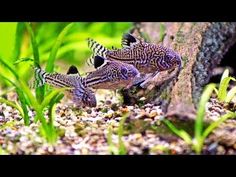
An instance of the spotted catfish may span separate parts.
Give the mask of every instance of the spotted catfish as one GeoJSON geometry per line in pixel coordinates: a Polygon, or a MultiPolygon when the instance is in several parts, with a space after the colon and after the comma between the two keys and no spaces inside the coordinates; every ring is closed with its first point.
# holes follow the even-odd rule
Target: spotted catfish
{"type": "MultiPolygon", "coordinates": [[[[105,65],[94,71],[88,73],[86,77],[82,77],[75,66],[71,66],[66,74],[52,73],[48,73],[39,68],[35,68],[36,76],[38,76],[39,84],[40,85],[47,83],[53,86],[58,87],[67,87],[72,88],[70,92],[74,101],[79,104],[86,106],[95,107],[96,105],[96,99],[94,93],[90,88],[97,89],[109,89],[113,90],[126,87],[127,89],[134,84],[132,83],[138,82],[134,79],[139,79],[140,72],[132,65],[116,61],[108,61],[105,65]]],[[[104,59],[97,55],[95,58],[99,60],[104,59]]]]}
{"type": "Polygon", "coordinates": [[[75,103],[79,106],[97,107],[96,106],[96,98],[94,92],[89,88],[84,86],[82,82],[83,79],[79,74],[76,67],[75,66],[71,66],[68,71],[67,74],[53,73],[48,73],[43,70],[39,68],[35,68],[35,72],[37,77],[38,83],[39,81],[38,86],[40,86],[46,83],[53,86],[61,88],[66,87],[72,88],[69,91],[69,95],[75,103]]]}
{"type": "Polygon", "coordinates": [[[177,67],[179,71],[182,66],[181,58],[179,54],[173,50],[156,44],[145,42],[144,40],[137,38],[132,35],[127,33],[123,35],[122,40],[122,49],[108,49],[94,40],[92,39],[88,39],[88,44],[89,48],[93,51],[93,55],[90,57],[90,61],[94,66],[98,68],[104,63],[109,60],[114,61],[119,61],[125,63],[130,64],[134,66],[142,73],[154,73],[153,76],[158,74],[159,72],[173,69],[177,67]],[[94,56],[101,56],[105,59],[103,63],[101,62],[96,65],[94,56]]]}
{"type": "MultiPolygon", "coordinates": [[[[107,61],[104,65],[96,70],[88,73],[85,77],[81,78],[81,82],[85,88],[86,87],[87,87],[95,89],[107,89],[114,90],[124,88],[128,88],[141,79],[139,71],[132,65],[124,63],[117,61],[107,61]]],[[[104,61],[104,58],[100,56],[95,56],[95,62],[97,66],[101,61],[104,61]]],[[[73,72],[73,74],[79,73],[76,67],[68,69],[70,70],[69,74],[73,72]]]]}
{"type": "Polygon", "coordinates": [[[130,34],[124,34],[122,38],[122,49],[115,49],[113,48],[110,50],[106,48],[94,40],[92,39],[88,39],[88,47],[92,50],[94,54],[92,58],[96,55],[104,57],[105,59],[118,61],[134,65],[140,72],[147,73],[152,73],[158,71],[162,71],[171,69],[177,66],[181,69],[181,59],[180,55],[171,49],[156,44],[145,42],[145,41],[135,37],[130,34]]]}
{"type": "MultiPolygon", "coordinates": [[[[107,62],[96,70],[92,72],[89,73],[86,77],[84,81],[84,85],[91,87],[95,89],[109,89],[113,90],[123,88],[128,88],[137,82],[137,80],[141,79],[139,71],[132,65],[120,62],[121,61],[107,61],[107,62]]],[[[95,65],[99,65],[101,61],[105,60],[104,59],[104,58],[100,56],[95,56],[95,65]]]]}

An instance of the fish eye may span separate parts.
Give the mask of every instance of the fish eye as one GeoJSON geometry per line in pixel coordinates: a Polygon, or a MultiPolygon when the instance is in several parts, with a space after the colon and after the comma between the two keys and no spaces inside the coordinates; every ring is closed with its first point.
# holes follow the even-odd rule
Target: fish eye
{"type": "Polygon", "coordinates": [[[121,74],[124,79],[127,79],[128,77],[128,72],[127,68],[123,67],[121,69],[121,74]]]}
{"type": "Polygon", "coordinates": [[[121,72],[123,75],[127,75],[128,71],[127,69],[123,67],[122,69],[121,67],[121,72]]]}

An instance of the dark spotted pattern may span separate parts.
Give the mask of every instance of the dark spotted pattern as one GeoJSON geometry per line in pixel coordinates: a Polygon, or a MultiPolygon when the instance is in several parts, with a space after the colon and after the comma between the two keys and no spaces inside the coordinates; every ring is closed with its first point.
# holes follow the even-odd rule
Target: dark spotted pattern
{"type": "Polygon", "coordinates": [[[66,74],[52,73],[48,73],[44,71],[39,68],[35,68],[36,75],[40,86],[46,83],[56,87],[67,87],[72,88],[70,92],[74,101],[78,104],[85,106],[89,106],[92,107],[96,106],[96,101],[95,94],[88,88],[101,89],[116,89],[126,87],[132,83],[135,78],[139,76],[139,71],[132,65],[127,64],[116,61],[109,61],[102,67],[94,71],[89,73],[86,77],[80,77],[78,70],[74,66],[70,68],[66,74]]]}
{"type": "Polygon", "coordinates": [[[72,88],[69,92],[71,93],[73,100],[78,106],[83,106],[96,107],[96,100],[95,95],[93,92],[93,91],[86,87],[82,84],[83,78],[78,75],[68,75],[56,73],[48,73],[44,71],[39,68],[35,68],[36,76],[38,76],[39,82],[39,86],[43,85],[45,83],[49,84],[56,87],[67,87],[72,88]]]}
{"type": "Polygon", "coordinates": [[[150,73],[158,71],[163,71],[167,70],[172,69],[175,67],[179,67],[180,70],[181,66],[181,56],[171,49],[158,45],[142,41],[129,34],[130,35],[124,35],[122,41],[123,48],[122,49],[110,50],[107,49],[100,44],[95,41],[91,39],[87,42],[90,48],[93,52],[94,53],[92,57],[94,57],[94,55],[99,55],[103,57],[108,60],[113,60],[134,65],[140,72],[146,73],[150,73]]]}
{"type": "Polygon", "coordinates": [[[85,85],[96,89],[116,89],[128,86],[129,84],[133,82],[134,78],[139,76],[140,74],[138,70],[132,65],[124,63],[117,61],[107,61],[104,65],[93,72],[89,73],[86,78],[85,81],[86,81],[85,85]]]}

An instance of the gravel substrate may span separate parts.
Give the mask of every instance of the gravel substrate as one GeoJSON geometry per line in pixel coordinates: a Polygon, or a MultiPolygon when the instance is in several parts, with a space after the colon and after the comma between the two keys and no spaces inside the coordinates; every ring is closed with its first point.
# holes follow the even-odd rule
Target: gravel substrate
{"type": "MultiPolygon", "coordinates": [[[[78,109],[70,101],[65,98],[56,108],[56,115],[54,125],[59,129],[59,137],[56,143],[52,145],[46,142],[44,138],[40,136],[39,128],[40,123],[33,123],[34,111],[29,111],[31,122],[30,126],[24,126],[24,123],[18,111],[7,105],[0,103],[0,137],[1,153],[10,154],[66,154],[70,155],[75,154],[114,154],[118,153],[119,139],[117,131],[123,114],[129,112],[129,116],[126,120],[124,126],[124,134],[122,137],[127,154],[194,154],[189,145],[169,131],[160,121],[163,117],[163,113],[158,105],[148,104],[140,106],[120,106],[119,96],[113,92],[105,91],[97,92],[98,104],[96,108],[88,108],[78,109]],[[109,127],[112,131],[111,136],[113,146],[113,150],[111,150],[112,147],[108,142],[109,127]]],[[[236,150],[236,143],[235,139],[236,131],[234,120],[229,120],[230,123],[227,124],[227,132],[223,131],[225,127],[214,133],[206,140],[203,152],[205,154],[235,154],[236,150]],[[222,138],[226,140],[228,144],[221,143],[222,138]]],[[[214,113],[212,106],[215,100],[211,100],[207,106],[207,116],[216,121],[218,116],[226,110],[219,108],[218,113],[214,113]]],[[[12,94],[9,99],[17,99],[12,94]]]]}

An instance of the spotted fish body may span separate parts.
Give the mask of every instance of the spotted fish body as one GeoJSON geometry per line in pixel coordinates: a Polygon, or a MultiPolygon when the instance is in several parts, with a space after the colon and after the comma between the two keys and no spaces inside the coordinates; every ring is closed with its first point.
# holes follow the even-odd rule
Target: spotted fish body
{"type": "MultiPolygon", "coordinates": [[[[117,61],[107,61],[106,64],[96,70],[92,72],[87,75],[84,81],[84,84],[89,87],[91,87],[95,89],[111,89],[113,90],[131,86],[130,85],[130,84],[136,82],[135,79],[139,78],[140,74],[138,70],[132,65],[124,63],[117,61]]],[[[96,59],[99,59],[100,56],[95,56],[96,59]]]]}
{"type": "Polygon", "coordinates": [[[39,86],[46,83],[56,87],[67,87],[72,88],[70,92],[74,101],[78,104],[85,106],[94,107],[96,106],[96,100],[94,92],[89,88],[98,89],[109,89],[113,90],[125,87],[129,87],[131,83],[136,83],[135,79],[140,75],[139,71],[132,65],[127,64],[116,61],[110,61],[112,62],[107,62],[104,66],[94,71],[89,73],[86,77],[81,77],[75,67],[71,66],[66,74],[52,73],[48,73],[39,68],[35,68],[36,75],[38,78],[39,86]]]}
{"type": "Polygon", "coordinates": [[[44,84],[46,83],[53,86],[61,88],[64,87],[68,87],[72,89],[69,92],[74,102],[79,106],[83,106],[96,107],[96,100],[94,92],[90,89],[84,86],[82,83],[83,78],[78,74],[66,74],[52,73],[48,73],[43,70],[39,68],[35,68],[36,76],[38,77],[39,85],[39,86],[44,84]]]}
{"type": "Polygon", "coordinates": [[[106,48],[92,39],[88,39],[88,44],[89,48],[93,51],[92,59],[96,55],[102,56],[107,60],[118,61],[133,65],[142,73],[151,73],[163,71],[171,69],[177,67],[181,68],[181,59],[180,55],[171,49],[158,45],[146,42],[135,37],[130,34],[125,34],[122,39],[122,44],[123,48],[120,49],[110,50],[106,48]]]}

